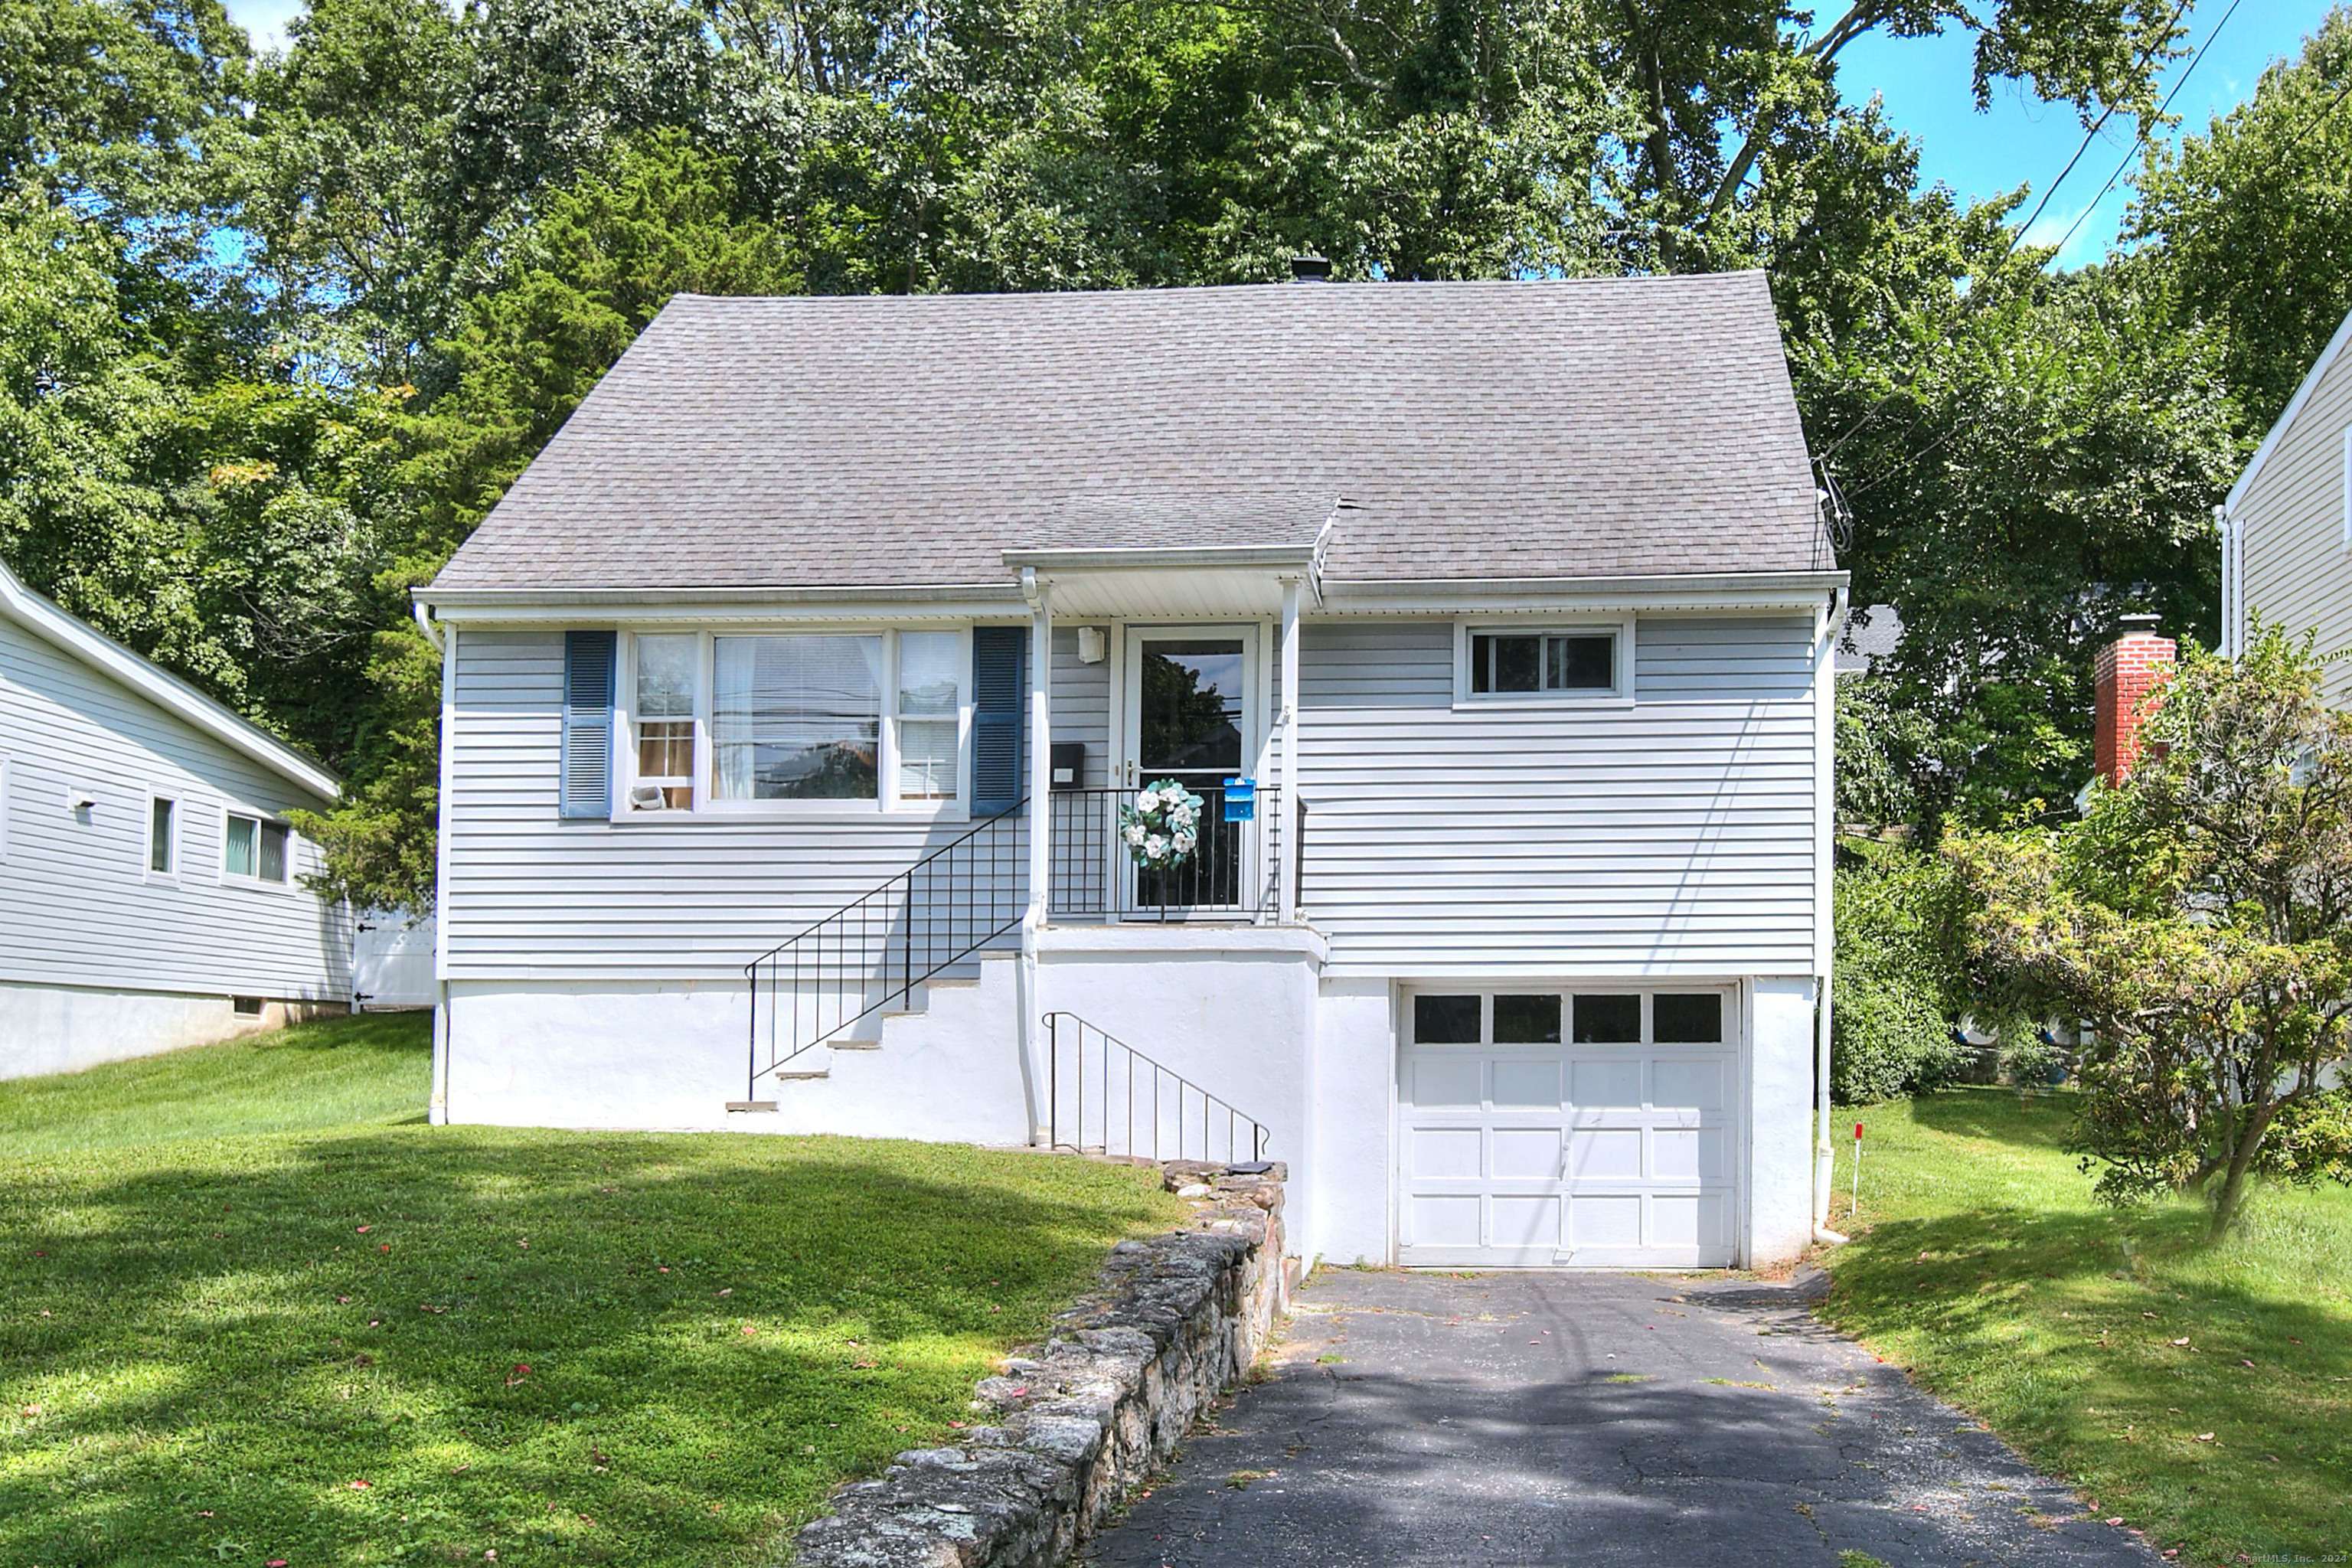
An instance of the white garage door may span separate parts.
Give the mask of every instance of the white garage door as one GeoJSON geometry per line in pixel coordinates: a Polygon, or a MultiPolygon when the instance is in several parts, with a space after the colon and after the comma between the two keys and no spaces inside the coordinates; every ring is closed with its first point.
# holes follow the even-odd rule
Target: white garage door
{"type": "Polygon", "coordinates": [[[1400,1094],[1402,1258],[1408,1265],[1464,1267],[1713,1267],[1737,1261],[1738,1052],[1723,1025],[1730,1010],[1723,993],[1617,994],[1518,993],[1499,994],[1430,994],[1411,997],[1400,1094]]]}

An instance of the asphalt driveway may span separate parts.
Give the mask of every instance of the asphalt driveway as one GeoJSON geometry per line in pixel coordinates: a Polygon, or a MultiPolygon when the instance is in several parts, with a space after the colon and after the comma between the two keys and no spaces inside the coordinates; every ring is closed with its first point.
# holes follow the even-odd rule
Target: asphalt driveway
{"type": "Polygon", "coordinates": [[[1247,1389],[1191,1441],[1173,1473],[1093,1545],[1088,1561],[1118,1568],[1343,1568],[1379,1564],[1541,1564],[1701,1568],[1735,1564],[1948,1568],[1974,1563],[2149,1568],[2162,1560],[2126,1531],[2105,1525],[1971,1422],[1811,1317],[1796,1289],[1734,1281],[1608,1275],[1441,1276],[1333,1270],[1306,1287],[1271,1380],[1247,1389]]]}

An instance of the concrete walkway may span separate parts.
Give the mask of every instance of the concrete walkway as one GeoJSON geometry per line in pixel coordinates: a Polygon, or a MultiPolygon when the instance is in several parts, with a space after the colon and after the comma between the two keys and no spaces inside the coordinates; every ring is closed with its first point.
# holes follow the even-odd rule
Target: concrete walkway
{"type": "Polygon", "coordinates": [[[1796,1290],[1738,1281],[1622,1276],[1528,1275],[1442,1276],[1334,1270],[1306,1288],[1271,1380],[1244,1390],[1223,1415],[1192,1437],[1173,1474],[1093,1545],[1087,1561],[1119,1568],[1339,1568],[1390,1564],[1839,1567],[1847,1551],[1896,1568],[2015,1563],[2072,1568],[2147,1568],[2162,1560],[2126,1532],[2084,1516],[2075,1498],[2028,1470],[2006,1447],[1808,1314],[1796,1290]]]}

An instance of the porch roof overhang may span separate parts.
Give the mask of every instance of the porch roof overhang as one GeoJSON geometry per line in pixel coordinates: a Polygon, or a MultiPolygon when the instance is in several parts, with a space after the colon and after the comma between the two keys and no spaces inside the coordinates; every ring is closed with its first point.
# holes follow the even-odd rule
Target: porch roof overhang
{"type": "Polygon", "coordinates": [[[1312,584],[1319,561],[1321,541],[1309,544],[1108,548],[1024,548],[1003,552],[1006,566],[1047,586],[1055,617],[1170,617],[1266,616],[1281,613],[1285,583],[1312,584]]]}

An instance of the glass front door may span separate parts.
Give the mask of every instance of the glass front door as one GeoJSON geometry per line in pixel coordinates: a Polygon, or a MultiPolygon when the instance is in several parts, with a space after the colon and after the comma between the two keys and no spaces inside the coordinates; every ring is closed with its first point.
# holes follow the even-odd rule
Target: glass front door
{"type": "Polygon", "coordinates": [[[1150,910],[1234,908],[1245,903],[1246,824],[1224,821],[1224,781],[1247,774],[1246,760],[1257,743],[1254,687],[1255,628],[1131,634],[1129,680],[1130,785],[1138,788],[1172,778],[1204,801],[1199,846],[1187,860],[1170,870],[1135,870],[1135,907],[1150,910]]]}

